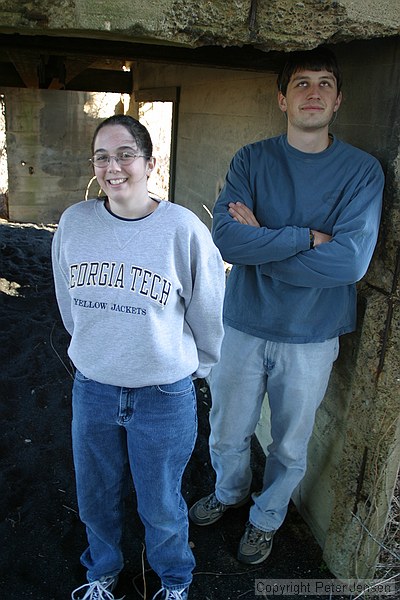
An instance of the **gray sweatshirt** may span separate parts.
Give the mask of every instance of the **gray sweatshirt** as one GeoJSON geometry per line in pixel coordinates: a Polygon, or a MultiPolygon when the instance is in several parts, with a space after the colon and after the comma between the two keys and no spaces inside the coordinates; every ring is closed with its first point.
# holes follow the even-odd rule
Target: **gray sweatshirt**
{"type": "Polygon", "coordinates": [[[85,376],[101,383],[125,387],[139,387],[174,382],[187,376],[205,377],[218,360],[223,333],[222,310],[225,281],[223,262],[207,228],[192,212],[178,205],[162,201],[154,212],[143,219],[130,221],[117,218],[108,212],[102,200],[90,200],[70,206],[63,214],[53,240],[52,253],[56,295],[63,322],[71,337],[68,353],[75,367],[85,376]]]}

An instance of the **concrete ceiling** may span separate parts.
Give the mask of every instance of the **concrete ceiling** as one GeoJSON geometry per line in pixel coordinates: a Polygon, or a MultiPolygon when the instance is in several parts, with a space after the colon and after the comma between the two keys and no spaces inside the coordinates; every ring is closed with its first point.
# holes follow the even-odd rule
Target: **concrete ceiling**
{"type": "Polygon", "coordinates": [[[205,46],[198,48],[187,48],[179,46],[136,43],[95,39],[38,35],[4,34],[0,35],[0,86],[89,91],[108,91],[126,93],[132,92],[132,76],[129,68],[138,61],[145,61],[248,70],[277,72],[284,58],[280,52],[264,52],[249,45],[242,47],[205,46]]]}

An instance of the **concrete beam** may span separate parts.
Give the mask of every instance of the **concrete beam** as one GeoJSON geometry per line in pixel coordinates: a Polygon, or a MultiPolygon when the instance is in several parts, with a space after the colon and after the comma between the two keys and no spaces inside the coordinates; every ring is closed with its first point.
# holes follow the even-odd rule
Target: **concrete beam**
{"type": "Polygon", "coordinates": [[[192,48],[211,45],[222,46],[240,46],[251,44],[265,51],[278,50],[287,51],[300,48],[311,48],[321,44],[398,35],[400,28],[400,11],[398,0],[380,0],[379,4],[372,0],[337,0],[333,1],[309,0],[302,2],[287,0],[238,0],[228,3],[224,0],[148,0],[144,3],[139,0],[115,0],[111,10],[109,2],[102,0],[71,0],[61,3],[55,3],[51,0],[37,0],[34,5],[27,3],[3,3],[0,7],[0,31],[35,34],[64,35],[68,33],[75,36],[102,37],[109,39],[142,41],[148,43],[161,43],[186,46],[192,48]]]}

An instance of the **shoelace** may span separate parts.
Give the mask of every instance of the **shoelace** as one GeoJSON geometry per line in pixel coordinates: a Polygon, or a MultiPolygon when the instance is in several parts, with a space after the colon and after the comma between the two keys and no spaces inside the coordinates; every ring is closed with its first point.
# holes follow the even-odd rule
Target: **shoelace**
{"type": "Polygon", "coordinates": [[[112,593],[108,588],[110,585],[110,581],[101,582],[99,581],[95,581],[90,583],[84,584],[78,588],[74,590],[71,596],[72,600],[76,600],[75,594],[80,591],[82,591],[87,588],[85,595],[80,599],[83,600],[123,600],[123,598],[119,599],[116,599],[112,593]]]}
{"type": "Polygon", "coordinates": [[[212,494],[209,498],[205,503],[205,507],[208,511],[210,509],[218,508],[221,504],[218,500],[215,494],[212,494]]]}
{"type": "Polygon", "coordinates": [[[167,593],[163,599],[164,600],[182,600],[183,598],[182,594],[185,592],[186,588],[184,588],[180,590],[167,590],[166,588],[162,588],[153,596],[153,600],[155,600],[156,597],[163,592],[167,593]]]}
{"type": "Polygon", "coordinates": [[[255,543],[262,537],[263,533],[263,532],[257,530],[253,527],[249,527],[247,537],[247,542],[251,544],[255,543]]]}
{"type": "Polygon", "coordinates": [[[270,541],[270,540],[272,536],[267,533],[260,530],[259,530],[253,526],[250,526],[247,531],[247,540],[246,538],[247,543],[252,544],[253,544],[257,543],[260,539],[264,538],[265,541],[270,541]]]}

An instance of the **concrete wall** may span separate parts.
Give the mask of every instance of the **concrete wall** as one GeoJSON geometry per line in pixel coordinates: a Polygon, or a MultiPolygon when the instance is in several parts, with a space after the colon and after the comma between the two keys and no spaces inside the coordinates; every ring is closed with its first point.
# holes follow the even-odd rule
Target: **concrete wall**
{"type": "MultiPolygon", "coordinates": [[[[176,168],[175,201],[192,209],[209,227],[211,223],[209,214],[215,201],[218,187],[222,183],[234,152],[245,143],[279,133],[285,126],[285,121],[276,104],[275,75],[226,70],[151,64],[141,64],[134,76],[135,84],[140,90],[147,89],[153,100],[152,88],[158,88],[161,99],[169,98],[168,89],[180,87],[176,168]]],[[[67,91],[8,88],[0,88],[0,93],[5,95],[9,184],[9,219],[17,221],[56,222],[65,208],[83,198],[93,173],[88,161],[93,131],[101,118],[96,115],[95,94],[67,91]]],[[[136,109],[133,102],[130,111],[136,117],[136,109]]],[[[93,184],[90,189],[92,196],[96,191],[93,184]]]]}
{"type": "Polygon", "coordinates": [[[93,174],[89,162],[91,136],[99,119],[92,109],[92,95],[87,93],[13,88],[4,88],[0,90],[5,97],[7,136],[9,217],[11,220],[27,222],[56,222],[64,208],[73,203],[84,198],[86,187],[93,174]]]}
{"type": "Polygon", "coordinates": [[[146,63],[140,66],[134,76],[135,85],[141,90],[146,89],[150,92],[156,82],[161,94],[163,87],[180,87],[176,168],[175,202],[191,208],[209,227],[212,223],[209,214],[214,205],[218,186],[222,184],[232,156],[243,144],[266,136],[278,134],[285,125],[284,118],[277,107],[275,86],[276,74],[259,74],[240,71],[150,64],[146,63]]]}

